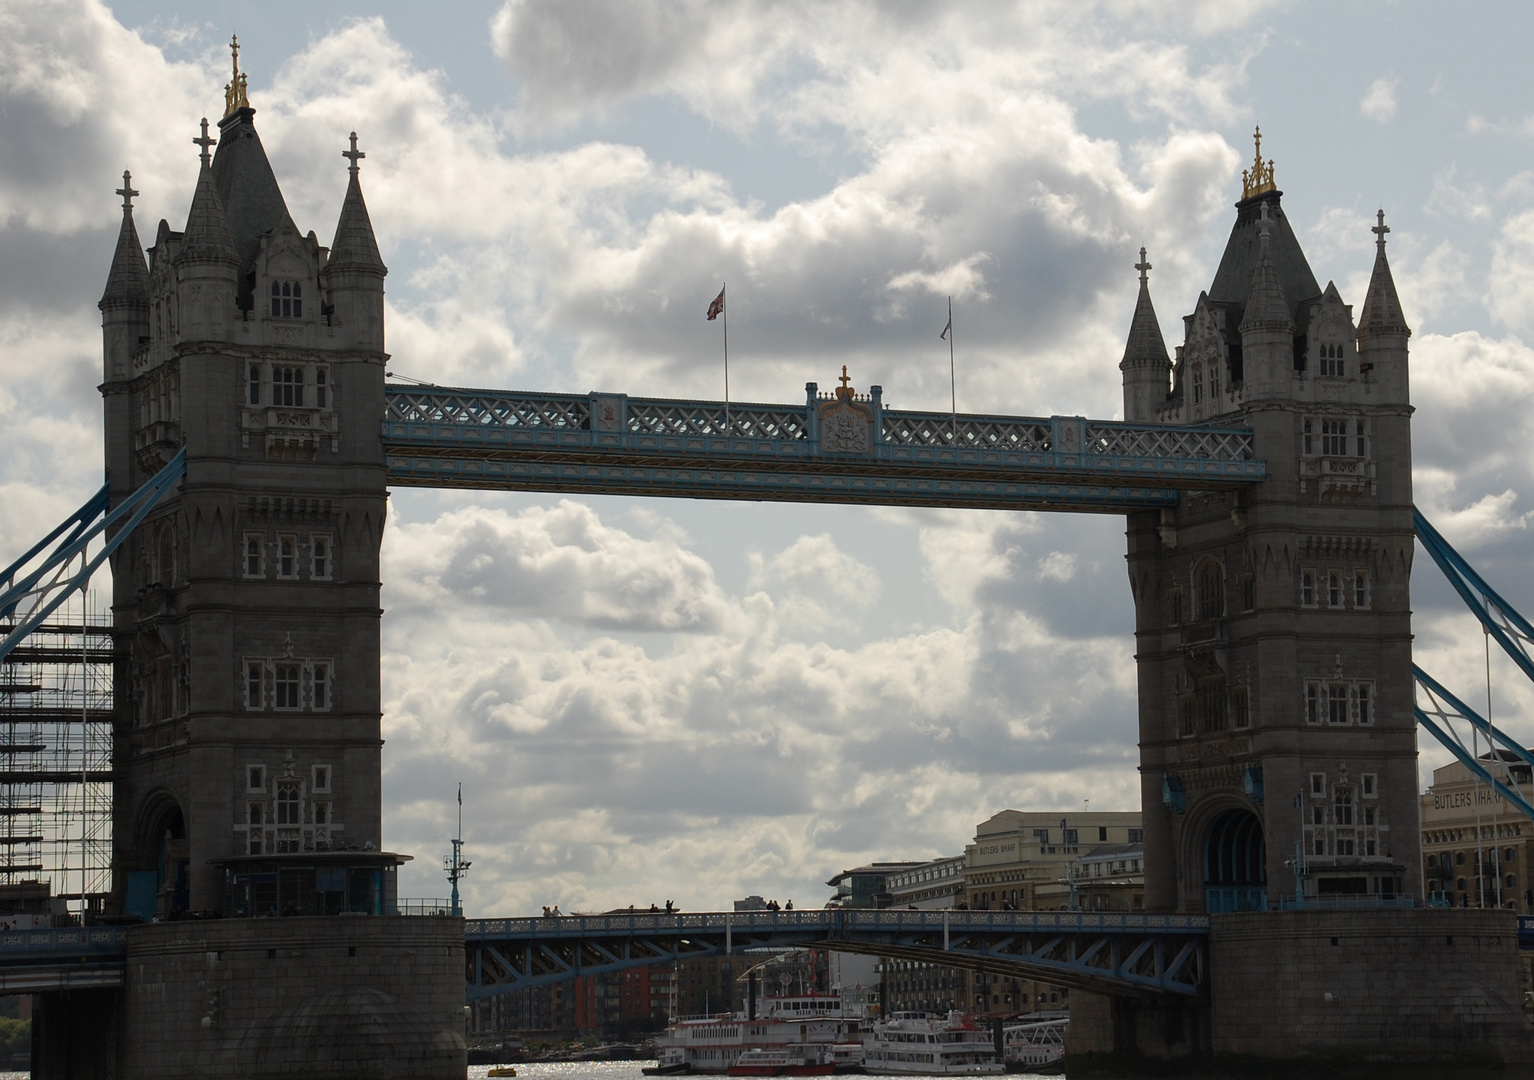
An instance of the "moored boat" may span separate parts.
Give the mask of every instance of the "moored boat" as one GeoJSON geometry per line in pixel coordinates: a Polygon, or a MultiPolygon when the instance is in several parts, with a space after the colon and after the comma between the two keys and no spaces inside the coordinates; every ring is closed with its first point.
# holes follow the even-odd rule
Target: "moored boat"
{"type": "Polygon", "coordinates": [[[1004,1027],[1004,1057],[1008,1067],[1027,1072],[1051,1071],[1063,1067],[1064,1053],[1064,1035],[1069,1019],[1060,1017],[1004,1027]]]}
{"type": "Polygon", "coordinates": [[[898,1012],[876,1022],[863,1034],[865,1071],[872,1073],[938,1075],[950,1076],[1004,1073],[1006,1067],[996,1051],[991,1033],[966,1020],[961,1013],[954,1011],[943,1017],[935,1017],[923,1012],[898,1012]]]}
{"type": "Polygon", "coordinates": [[[823,1047],[811,1057],[801,1053],[791,1053],[786,1047],[773,1048],[753,1048],[745,1050],[727,1070],[729,1076],[801,1076],[830,1075],[834,1070],[834,1064],[828,1048],[823,1047]]]}
{"type": "Polygon", "coordinates": [[[747,1052],[756,1052],[746,1062],[747,1068],[777,1070],[740,1073],[734,1075],[817,1075],[834,1071],[859,1072],[863,1050],[858,1017],[844,1015],[839,993],[773,997],[762,999],[754,1016],[743,1013],[723,1013],[710,1016],[677,1018],[657,1040],[657,1064],[644,1070],[648,1076],[686,1073],[729,1074],[747,1052]],[[760,1057],[760,1052],[781,1052],[788,1059],[781,1067],[760,1057]]]}

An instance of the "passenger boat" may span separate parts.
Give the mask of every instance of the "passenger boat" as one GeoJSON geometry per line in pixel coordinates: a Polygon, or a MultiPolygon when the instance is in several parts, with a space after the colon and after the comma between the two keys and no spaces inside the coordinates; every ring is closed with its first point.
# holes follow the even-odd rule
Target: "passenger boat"
{"type": "Polygon", "coordinates": [[[811,1061],[809,1054],[792,1053],[786,1048],[752,1048],[742,1051],[736,1062],[726,1070],[729,1076],[801,1076],[830,1075],[834,1070],[834,1065],[828,1048],[822,1046],[811,1061]]]}
{"type": "MultiPolygon", "coordinates": [[[[683,1073],[729,1074],[747,1052],[780,1052],[788,1059],[778,1071],[739,1073],[734,1075],[814,1075],[838,1071],[858,1071],[863,1053],[859,1018],[844,1015],[839,993],[767,997],[759,1003],[754,1019],[745,1013],[729,1013],[676,1019],[657,1040],[657,1064],[643,1069],[647,1075],[669,1075],[683,1073]]],[[[775,1068],[755,1054],[745,1064],[755,1068],[775,1068]]]]}
{"type": "Polygon", "coordinates": [[[865,1072],[873,1073],[941,1075],[985,1075],[1005,1072],[1005,1065],[996,1052],[991,1033],[966,1020],[961,1013],[954,1011],[943,1017],[935,1017],[923,1012],[896,1012],[876,1022],[863,1035],[865,1072]]]}
{"type": "Polygon", "coordinates": [[[1004,1056],[1007,1067],[1027,1071],[1051,1070],[1062,1065],[1065,1053],[1064,1036],[1068,1018],[1053,1018],[1004,1027],[1004,1056]]]}

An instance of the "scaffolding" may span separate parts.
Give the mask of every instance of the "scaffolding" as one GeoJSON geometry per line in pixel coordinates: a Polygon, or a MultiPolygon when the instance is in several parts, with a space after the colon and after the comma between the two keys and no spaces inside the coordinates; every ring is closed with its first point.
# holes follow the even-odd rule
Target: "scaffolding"
{"type": "MultiPolygon", "coordinates": [[[[0,661],[0,906],[10,911],[48,911],[55,921],[89,920],[102,912],[111,885],[114,650],[110,610],[88,592],[74,596],[0,661]]],[[[0,635],[12,628],[0,625],[0,635]]]]}

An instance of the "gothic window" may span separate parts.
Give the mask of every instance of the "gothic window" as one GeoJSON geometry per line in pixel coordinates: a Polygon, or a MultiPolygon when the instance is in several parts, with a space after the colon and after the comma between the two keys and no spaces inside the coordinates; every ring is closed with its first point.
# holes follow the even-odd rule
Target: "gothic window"
{"type": "Polygon", "coordinates": [[[280,826],[301,825],[301,801],[300,794],[301,786],[298,780],[285,780],[278,780],[276,788],[275,817],[276,824],[280,826]]]}
{"type": "Polygon", "coordinates": [[[1313,434],[1314,422],[1311,418],[1305,417],[1302,425],[1303,433],[1303,454],[1310,455],[1314,453],[1313,434]]]}
{"type": "Polygon", "coordinates": [[[304,369],[299,366],[277,366],[273,369],[273,405],[299,407],[304,406],[304,369]]]}
{"type": "Polygon", "coordinates": [[[258,801],[248,802],[247,811],[247,824],[251,826],[259,827],[264,824],[264,804],[258,801]]]}
{"type": "Polygon", "coordinates": [[[260,365],[252,362],[248,367],[248,401],[250,405],[260,405],[261,375],[260,365]]]}
{"type": "Polygon", "coordinates": [[[1193,401],[1195,405],[1202,401],[1203,387],[1203,374],[1202,365],[1195,364],[1193,368],[1192,377],[1193,401]]]}
{"type": "Polygon", "coordinates": [[[263,665],[258,661],[247,662],[246,669],[246,709],[261,709],[263,705],[263,665]]]}
{"type": "Polygon", "coordinates": [[[249,578],[264,577],[263,559],[263,536],[259,533],[246,533],[244,537],[244,576],[249,578]]]}
{"type": "Polygon", "coordinates": [[[1248,687],[1240,686],[1231,690],[1231,718],[1232,726],[1237,729],[1243,729],[1250,726],[1249,700],[1248,687]]]}
{"type": "Polygon", "coordinates": [[[313,824],[318,825],[328,825],[330,822],[330,804],[327,802],[315,802],[313,805],[313,824]]]}
{"type": "Polygon", "coordinates": [[[1354,689],[1356,720],[1359,725],[1369,725],[1372,721],[1371,705],[1372,689],[1372,684],[1367,682],[1359,682],[1354,689]]]}
{"type": "Polygon", "coordinates": [[[1328,377],[1342,377],[1344,373],[1343,362],[1343,346],[1339,344],[1322,344],[1321,349],[1321,375],[1328,377]]]}
{"type": "Polygon", "coordinates": [[[272,317],[302,318],[302,283],[289,281],[285,282],[272,281],[271,290],[271,313],[272,317]]]}
{"type": "Polygon", "coordinates": [[[247,791],[265,791],[265,767],[260,765],[252,765],[247,767],[247,791]]]}
{"type": "Polygon", "coordinates": [[[1227,725],[1226,690],[1223,682],[1212,681],[1203,688],[1203,700],[1204,728],[1206,732],[1224,731],[1227,725]]]}
{"type": "Polygon", "coordinates": [[[277,577],[282,578],[293,578],[297,577],[296,538],[290,535],[281,535],[278,540],[278,568],[277,577]]]}
{"type": "Polygon", "coordinates": [[[1367,773],[1362,775],[1361,780],[1361,792],[1363,797],[1368,798],[1375,797],[1377,793],[1377,778],[1376,774],[1367,773]]]}
{"type": "Polygon", "coordinates": [[[1355,842],[1353,837],[1349,836],[1338,836],[1335,842],[1336,846],[1336,854],[1340,856],[1352,856],[1355,852],[1355,842]]]}
{"type": "Polygon", "coordinates": [[[315,386],[316,406],[320,408],[326,408],[329,394],[328,368],[324,366],[318,366],[315,371],[315,386]]]}
{"type": "Polygon", "coordinates": [[[280,663],[275,666],[274,688],[275,692],[275,707],[279,709],[296,709],[300,707],[299,692],[299,665],[291,663],[280,663]]]}
{"type": "Polygon", "coordinates": [[[1377,810],[1375,806],[1370,805],[1363,808],[1363,822],[1365,826],[1375,826],[1377,810]]]}
{"type": "Polygon", "coordinates": [[[1357,448],[1357,455],[1360,459],[1366,457],[1366,438],[1365,425],[1364,420],[1360,419],[1355,422],[1355,428],[1357,448]]]}
{"type": "Polygon", "coordinates": [[[1348,688],[1346,684],[1340,683],[1332,683],[1327,686],[1327,718],[1329,723],[1335,725],[1347,724],[1349,720],[1348,697],[1348,688]]]}
{"type": "Polygon", "coordinates": [[[1211,559],[1204,562],[1200,567],[1197,579],[1197,600],[1199,621],[1205,621],[1221,617],[1224,613],[1224,580],[1223,567],[1216,561],[1211,559]]]}
{"type": "Polygon", "coordinates": [[[1185,736],[1191,736],[1196,734],[1196,705],[1193,697],[1185,697],[1180,704],[1180,735],[1185,736]]]}
{"type": "Polygon", "coordinates": [[[1239,579],[1239,584],[1241,608],[1242,612],[1250,612],[1255,610],[1255,581],[1252,574],[1242,574],[1239,579]]]}
{"type": "Polygon", "coordinates": [[[1328,570],[1327,577],[1327,606],[1333,608],[1343,607],[1344,603],[1341,570],[1328,570]]]}
{"type": "Polygon", "coordinates": [[[1316,570],[1307,568],[1301,570],[1300,580],[1301,606],[1312,607],[1317,605],[1316,570]]]}
{"type": "Polygon", "coordinates": [[[1313,854],[1320,856],[1325,855],[1325,838],[1323,834],[1318,833],[1314,836],[1313,843],[1313,854]]]}
{"type": "Polygon", "coordinates": [[[1334,457],[1348,456],[1348,431],[1349,425],[1347,419],[1322,419],[1321,452],[1323,456],[1334,457]]]}
{"type": "Polygon", "coordinates": [[[331,575],[331,541],[328,535],[314,534],[311,539],[311,577],[318,580],[328,580],[331,575]]]}
{"type": "Polygon", "coordinates": [[[1308,724],[1321,724],[1321,685],[1316,682],[1310,682],[1305,685],[1305,719],[1308,724]]]}
{"type": "Polygon", "coordinates": [[[1356,609],[1364,610],[1370,608],[1370,579],[1368,570],[1356,570],[1353,576],[1353,604],[1356,609]]]}
{"type": "Polygon", "coordinates": [[[312,771],[313,789],[317,792],[326,792],[330,790],[331,782],[331,774],[330,767],[326,765],[316,765],[312,771]]]}
{"type": "Polygon", "coordinates": [[[1180,625],[1183,620],[1183,598],[1181,589],[1171,589],[1168,598],[1169,621],[1171,625],[1180,625]]]}
{"type": "Polygon", "coordinates": [[[330,702],[330,672],[327,664],[317,663],[312,666],[312,705],[315,710],[328,709],[330,702]]]}
{"type": "Polygon", "coordinates": [[[1339,786],[1335,789],[1333,802],[1334,816],[1334,823],[1339,826],[1351,827],[1354,823],[1354,810],[1352,788],[1339,786]]]}
{"type": "Polygon", "coordinates": [[[261,830],[257,829],[252,829],[248,831],[247,854],[254,855],[259,855],[263,854],[263,834],[261,830]]]}

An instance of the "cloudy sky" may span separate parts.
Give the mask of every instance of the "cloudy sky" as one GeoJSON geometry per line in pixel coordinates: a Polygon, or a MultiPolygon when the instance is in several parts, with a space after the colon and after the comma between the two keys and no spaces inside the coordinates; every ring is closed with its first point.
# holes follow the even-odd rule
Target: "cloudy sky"
{"type": "MultiPolygon", "coordinates": [[[[121,170],[133,169],[141,236],[162,216],[181,227],[196,176],[196,122],[221,113],[230,31],[239,32],[257,123],[298,226],[329,240],[345,186],[344,137],[355,128],[367,155],[362,179],[389,273],[388,346],[398,375],[465,385],[719,397],[719,328],[702,317],[721,280],[730,281],[733,397],[790,403],[847,364],[857,387],[878,381],[896,407],[943,407],[948,395],[944,297],[955,298],[960,409],[1113,416],[1141,244],[1169,345],[1214,271],[1257,123],[1315,275],[1360,306],[1373,255],[1372,214],[1383,206],[1412,338],[1417,502],[1517,604],[1534,609],[1528,562],[1534,483],[1534,122],[1523,45],[1534,19],[1526,4],[1381,3],[887,0],[474,0],[457,4],[0,1],[0,282],[1,554],[15,552],[100,483],[99,297],[115,235],[121,170]]],[[[978,822],[999,809],[1135,808],[1132,628],[1121,519],[397,491],[384,548],[385,840],[416,857],[401,893],[440,896],[455,783],[464,782],[471,914],[661,902],[713,908],[751,892],[819,904],[828,875],[868,859],[958,853],[978,822]]],[[[1472,702],[1484,701],[1480,635],[1424,558],[1413,584],[1419,661],[1472,702]]],[[[1534,697],[1494,655],[1495,717],[1534,741],[1534,697]]]]}

